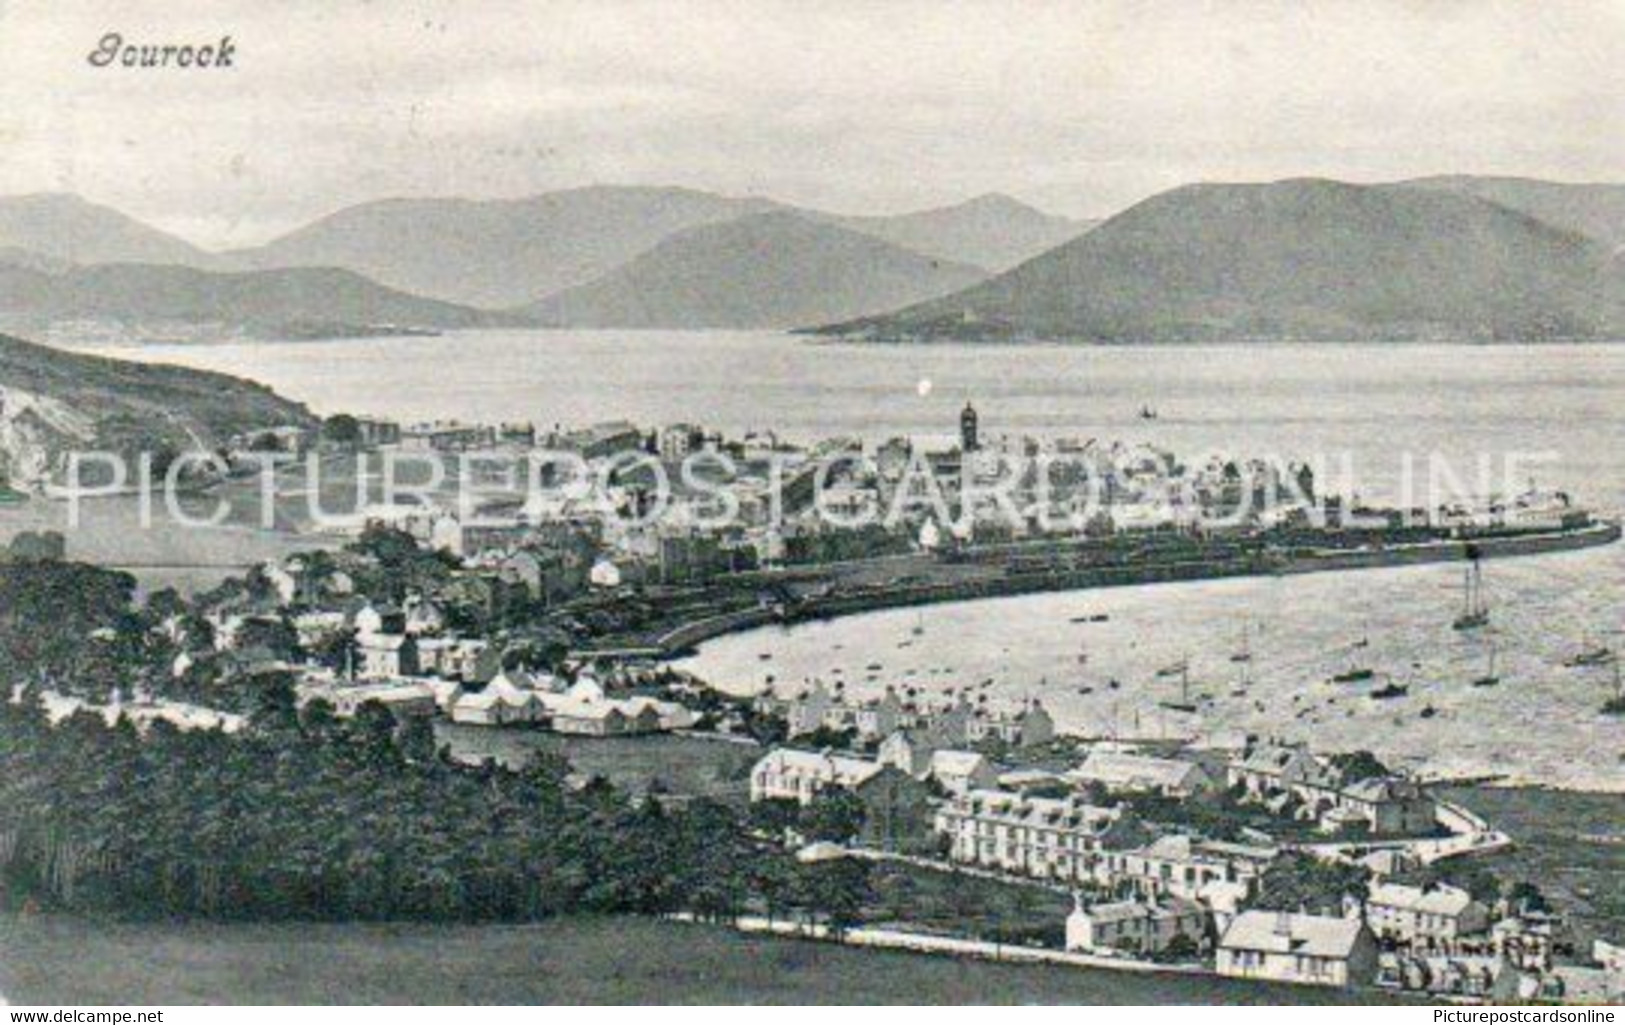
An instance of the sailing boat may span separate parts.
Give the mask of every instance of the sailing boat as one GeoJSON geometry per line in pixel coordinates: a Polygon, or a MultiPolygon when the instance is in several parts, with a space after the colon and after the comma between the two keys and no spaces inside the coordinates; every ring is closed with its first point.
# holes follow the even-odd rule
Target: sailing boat
{"type": "Polygon", "coordinates": [[[1376,675],[1370,667],[1359,662],[1355,659],[1353,653],[1368,646],[1368,641],[1363,639],[1349,647],[1349,660],[1347,668],[1332,675],[1329,680],[1334,683],[1357,683],[1371,680],[1376,675]]]}
{"type": "Polygon", "coordinates": [[[1156,677],[1165,678],[1186,674],[1188,670],[1188,656],[1182,656],[1179,660],[1161,668],[1156,671],[1156,677]]]}
{"type": "Polygon", "coordinates": [[[1251,683],[1250,674],[1250,662],[1242,661],[1239,666],[1239,673],[1237,681],[1231,692],[1231,696],[1240,697],[1247,695],[1251,683]]]}
{"type": "Polygon", "coordinates": [[[1588,637],[1584,642],[1581,650],[1563,661],[1565,668],[1580,668],[1610,664],[1616,661],[1614,653],[1611,648],[1588,637]]]}
{"type": "Polygon", "coordinates": [[[1602,710],[1604,714],[1616,716],[1625,715],[1625,683],[1622,683],[1620,666],[1617,660],[1613,665],[1613,683],[1614,695],[1603,706],[1602,710]]]}
{"type": "Polygon", "coordinates": [[[1188,662],[1182,662],[1179,667],[1180,685],[1180,699],[1176,701],[1163,701],[1159,702],[1162,708],[1189,713],[1197,712],[1197,704],[1191,700],[1189,682],[1188,662]]]}
{"type": "Polygon", "coordinates": [[[1495,644],[1491,642],[1488,649],[1488,665],[1484,674],[1472,680],[1471,685],[1475,687],[1491,687],[1500,684],[1500,679],[1496,672],[1496,660],[1497,650],[1495,644]]]}
{"type": "Polygon", "coordinates": [[[922,636],[925,632],[923,621],[923,613],[918,613],[916,619],[915,623],[912,628],[912,634],[917,637],[922,636]]]}
{"type": "Polygon", "coordinates": [[[1483,595],[1481,566],[1478,560],[1474,558],[1466,571],[1464,579],[1464,602],[1462,611],[1453,622],[1453,628],[1459,631],[1482,628],[1489,623],[1489,609],[1483,595]]]}
{"type": "Polygon", "coordinates": [[[1230,661],[1234,663],[1242,663],[1251,662],[1252,654],[1250,647],[1249,625],[1245,620],[1242,625],[1238,649],[1230,655],[1230,661]]]}
{"type": "Polygon", "coordinates": [[[1405,697],[1409,690],[1409,685],[1399,683],[1390,678],[1383,686],[1371,691],[1368,696],[1374,700],[1388,700],[1405,697]]]}

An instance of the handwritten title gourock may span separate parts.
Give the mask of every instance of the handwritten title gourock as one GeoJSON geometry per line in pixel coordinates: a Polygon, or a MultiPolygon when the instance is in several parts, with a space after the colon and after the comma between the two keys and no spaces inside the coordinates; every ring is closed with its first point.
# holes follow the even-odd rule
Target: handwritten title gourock
{"type": "Polygon", "coordinates": [[[199,45],[185,44],[128,44],[120,33],[110,32],[100,38],[95,49],[87,56],[88,63],[94,67],[159,68],[193,69],[234,67],[236,48],[230,35],[222,36],[218,42],[199,45]]]}

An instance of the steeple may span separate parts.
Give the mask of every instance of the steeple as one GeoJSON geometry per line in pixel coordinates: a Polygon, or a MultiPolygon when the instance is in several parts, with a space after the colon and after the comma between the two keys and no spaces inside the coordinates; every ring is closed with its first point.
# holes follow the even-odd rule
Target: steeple
{"type": "Polygon", "coordinates": [[[966,453],[976,451],[980,448],[978,433],[978,427],[979,417],[972,404],[968,401],[960,416],[961,440],[961,450],[966,453]]]}

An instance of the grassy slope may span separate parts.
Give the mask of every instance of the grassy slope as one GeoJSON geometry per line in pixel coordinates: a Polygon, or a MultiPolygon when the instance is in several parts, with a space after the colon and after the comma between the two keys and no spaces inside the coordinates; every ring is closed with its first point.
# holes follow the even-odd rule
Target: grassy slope
{"type": "Polygon", "coordinates": [[[95,418],[118,414],[157,420],[183,419],[222,436],[252,426],[314,423],[314,417],[301,405],[282,399],[263,385],[222,374],[158,364],[137,363],[58,350],[0,334],[0,384],[54,397],[95,418]]]}
{"type": "Polygon", "coordinates": [[[527,927],[263,925],[112,925],[48,918],[0,921],[0,990],[14,1003],[74,1004],[309,1003],[970,1003],[1320,1003],[1348,1001],[1351,994],[1178,976],[1147,976],[1056,966],[1016,966],[892,952],[864,951],[799,941],[741,936],[722,929],[635,919],[563,920],[527,927]]]}
{"type": "Polygon", "coordinates": [[[1503,878],[1533,882],[1572,918],[1585,950],[1596,935],[1618,942],[1625,933],[1625,843],[1593,843],[1581,838],[1625,835],[1625,794],[1578,793],[1534,788],[1462,788],[1447,795],[1485,817],[1513,838],[1515,845],[1511,850],[1477,859],[1478,865],[1503,878]]]}

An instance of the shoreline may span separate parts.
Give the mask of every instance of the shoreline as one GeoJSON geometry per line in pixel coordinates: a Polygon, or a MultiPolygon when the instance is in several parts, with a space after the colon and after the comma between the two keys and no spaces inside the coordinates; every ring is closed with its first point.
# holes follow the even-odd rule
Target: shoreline
{"type": "MultiPolygon", "coordinates": [[[[644,636],[608,638],[606,643],[572,650],[572,657],[638,657],[669,660],[692,654],[698,645],[722,636],[770,626],[831,619],[890,609],[1033,594],[1247,577],[1280,576],[1422,565],[1466,560],[1471,546],[1485,559],[1524,557],[1603,546],[1619,541],[1623,532],[1618,522],[1598,521],[1584,527],[1560,531],[1425,542],[1383,547],[1240,556],[1223,560],[1075,570],[1046,569],[964,580],[942,580],[913,585],[802,597],[793,607],[759,604],[747,608],[719,611],[672,624],[644,636]]],[[[814,567],[761,574],[764,582],[804,580],[831,587],[840,581],[839,571],[814,567]]],[[[926,569],[955,565],[915,559],[926,569]]]]}

